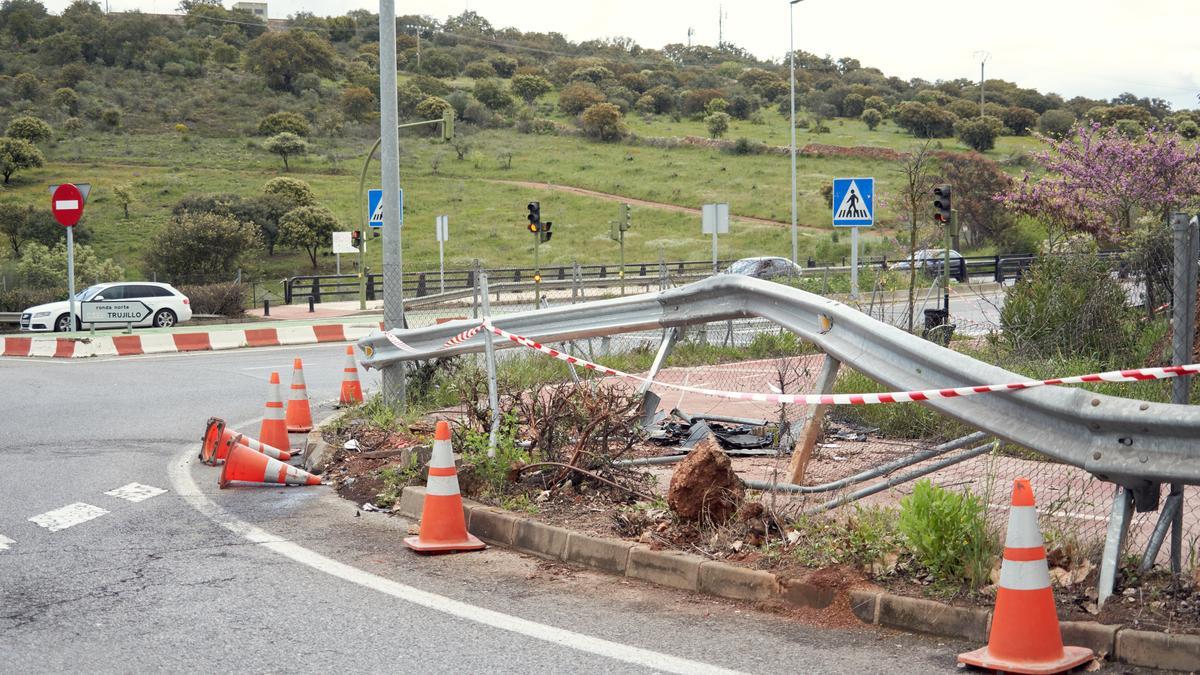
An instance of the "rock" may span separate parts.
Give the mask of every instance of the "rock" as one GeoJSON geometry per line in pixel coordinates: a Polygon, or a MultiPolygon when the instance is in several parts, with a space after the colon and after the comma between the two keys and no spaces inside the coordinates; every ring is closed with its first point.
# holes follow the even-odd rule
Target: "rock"
{"type": "Polygon", "coordinates": [[[676,468],[672,476],[668,493],[668,506],[681,520],[700,521],[707,524],[722,525],[738,510],[744,500],[745,486],[733,470],[729,459],[720,449],[714,436],[710,434],[700,442],[676,468]]]}

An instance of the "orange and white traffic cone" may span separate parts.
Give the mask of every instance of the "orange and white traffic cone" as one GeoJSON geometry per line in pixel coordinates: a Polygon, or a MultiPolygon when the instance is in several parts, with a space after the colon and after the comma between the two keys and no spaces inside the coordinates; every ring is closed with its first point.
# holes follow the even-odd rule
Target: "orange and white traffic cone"
{"type": "Polygon", "coordinates": [[[1092,650],[1084,647],[1064,646],[1057,617],[1042,535],[1039,531],[1034,497],[1029,479],[1019,478],[1014,481],[1012,502],[995,608],[987,647],[957,656],[959,662],[984,669],[1035,675],[1063,672],[1089,661],[1093,655],[1092,650]]]}
{"type": "Polygon", "coordinates": [[[226,459],[233,444],[240,444],[279,460],[286,461],[293,455],[298,453],[278,449],[229,428],[225,424],[223,420],[214,417],[209,419],[207,425],[200,456],[203,463],[214,466],[226,459]]]}
{"type": "Polygon", "coordinates": [[[290,450],[290,440],[285,421],[285,412],[280,390],[280,380],[278,372],[272,372],[269,379],[270,391],[269,398],[265,405],[265,410],[260,430],[259,439],[265,444],[283,450],[290,450]]]}
{"type": "Polygon", "coordinates": [[[219,478],[219,486],[224,489],[232,481],[238,481],[295,485],[320,485],[322,481],[319,477],[241,445],[235,445],[230,451],[219,478]]]}
{"type": "Polygon", "coordinates": [[[221,418],[210,417],[206,423],[205,431],[202,437],[202,445],[200,450],[199,457],[203,463],[210,465],[216,465],[217,461],[217,453],[225,431],[225,423],[221,418]]]}
{"type": "Polygon", "coordinates": [[[465,517],[451,445],[449,424],[445,421],[439,421],[436,427],[435,438],[428,470],[429,474],[427,483],[421,522],[418,536],[405,538],[404,543],[413,550],[423,553],[443,553],[483,549],[487,545],[466,531],[465,517]]]}
{"type": "Polygon", "coordinates": [[[339,405],[348,405],[359,404],[363,402],[363,397],[357,364],[355,360],[352,346],[346,346],[346,359],[344,367],[344,375],[341,387],[339,405]]]}
{"type": "Polygon", "coordinates": [[[286,408],[285,420],[288,432],[310,432],[313,427],[310,405],[303,373],[303,367],[301,358],[295,358],[289,397],[286,408]]]}

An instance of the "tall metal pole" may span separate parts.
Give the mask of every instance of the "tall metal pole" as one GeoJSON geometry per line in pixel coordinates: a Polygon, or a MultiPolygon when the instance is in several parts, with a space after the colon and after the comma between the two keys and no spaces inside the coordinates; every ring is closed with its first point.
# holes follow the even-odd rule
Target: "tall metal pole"
{"type": "Polygon", "coordinates": [[[70,322],[69,331],[75,331],[77,327],[76,318],[76,305],[74,275],[74,262],[73,227],[66,227],[67,249],[67,267],[69,303],[69,318],[70,322]]]}
{"type": "MultiPolygon", "coordinates": [[[[1200,233],[1197,229],[1198,218],[1189,218],[1185,213],[1174,213],[1171,218],[1174,246],[1173,315],[1172,319],[1173,335],[1173,356],[1172,363],[1177,365],[1191,363],[1194,357],[1195,313],[1200,252],[1200,233]]],[[[1173,574],[1178,575],[1182,572],[1183,484],[1172,484],[1170,494],[1178,500],[1179,506],[1173,514],[1171,525],[1170,565],[1173,574]]],[[[1192,377],[1177,377],[1173,382],[1172,402],[1178,404],[1188,404],[1190,400],[1192,377]]]]}
{"type": "MultiPolygon", "coordinates": [[[[396,21],[394,0],[379,0],[380,41],[381,164],[383,199],[383,281],[385,330],[404,328],[402,243],[400,221],[400,195],[396,45],[396,21]]],[[[406,400],[406,381],[402,363],[382,368],[383,398],[396,407],[404,409],[406,400]]]]}
{"type": "MultiPolygon", "coordinates": [[[[488,381],[488,387],[489,405],[491,409],[491,423],[489,431],[488,456],[494,458],[497,445],[500,420],[500,414],[498,398],[498,386],[493,336],[492,331],[484,329],[483,333],[485,352],[485,362],[488,381]]],[[[487,272],[480,272],[477,276],[482,315],[486,319],[490,319],[490,305],[487,272]]]]}
{"type": "Polygon", "coordinates": [[[803,0],[791,0],[789,4],[789,52],[790,74],[790,140],[791,186],[791,259],[794,264],[798,264],[797,190],[796,141],[795,84],[794,41],[794,6],[803,0]]]}

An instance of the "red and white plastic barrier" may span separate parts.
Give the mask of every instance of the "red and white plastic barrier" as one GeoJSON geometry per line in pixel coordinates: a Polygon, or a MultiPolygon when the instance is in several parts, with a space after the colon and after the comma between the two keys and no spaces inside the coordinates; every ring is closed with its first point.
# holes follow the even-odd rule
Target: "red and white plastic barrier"
{"type": "Polygon", "coordinates": [[[116,356],[235,349],[248,347],[279,346],[351,341],[360,339],[379,328],[374,324],[345,324],[337,323],[300,326],[179,333],[154,333],[77,338],[33,337],[0,337],[0,355],[14,357],[78,358],[100,356],[116,356]]]}
{"type": "Polygon", "coordinates": [[[658,381],[606,367],[565,353],[524,337],[510,333],[486,320],[480,325],[500,337],[571,364],[612,376],[632,379],[674,389],[718,398],[787,404],[818,405],[857,405],[907,402],[954,398],[989,393],[1019,391],[1043,386],[1103,382],[1128,382],[1169,378],[1200,373],[1200,364],[1194,364],[1115,371],[1035,381],[1029,380],[1011,383],[913,391],[854,394],[793,394],[736,392],[695,387],[658,381]]]}

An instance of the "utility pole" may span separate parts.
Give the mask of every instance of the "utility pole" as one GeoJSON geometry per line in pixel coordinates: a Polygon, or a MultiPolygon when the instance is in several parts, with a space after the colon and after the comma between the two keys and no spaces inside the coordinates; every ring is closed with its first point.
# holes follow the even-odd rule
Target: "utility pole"
{"type": "Polygon", "coordinates": [[[978,51],[973,54],[980,59],[980,102],[979,104],[981,117],[983,114],[985,100],[984,93],[984,84],[985,80],[984,76],[985,64],[990,56],[990,53],[985,51],[978,51]]]}
{"type": "Polygon", "coordinates": [[[789,26],[790,102],[790,150],[791,172],[791,260],[794,265],[798,264],[797,190],[796,145],[795,81],[794,38],[794,6],[803,0],[790,0],[789,5],[789,26]]]}
{"type": "Polygon", "coordinates": [[[723,6],[719,4],[718,8],[719,12],[718,23],[718,48],[724,45],[723,34],[723,23],[726,16],[723,6]]]}
{"type": "MultiPolygon", "coordinates": [[[[380,41],[381,166],[383,197],[383,266],[384,318],[385,330],[404,328],[402,243],[401,234],[400,191],[396,49],[396,22],[394,0],[379,0],[380,41]]],[[[406,385],[404,367],[402,362],[382,368],[383,397],[391,407],[403,410],[406,404],[406,385]]]]}
{"type": "Polygon", "coordinates": [[[687,33],[687,45],[689,48],[692,47],[692,40],[694,33],[694,28],[688,26],[687,33]]]}

